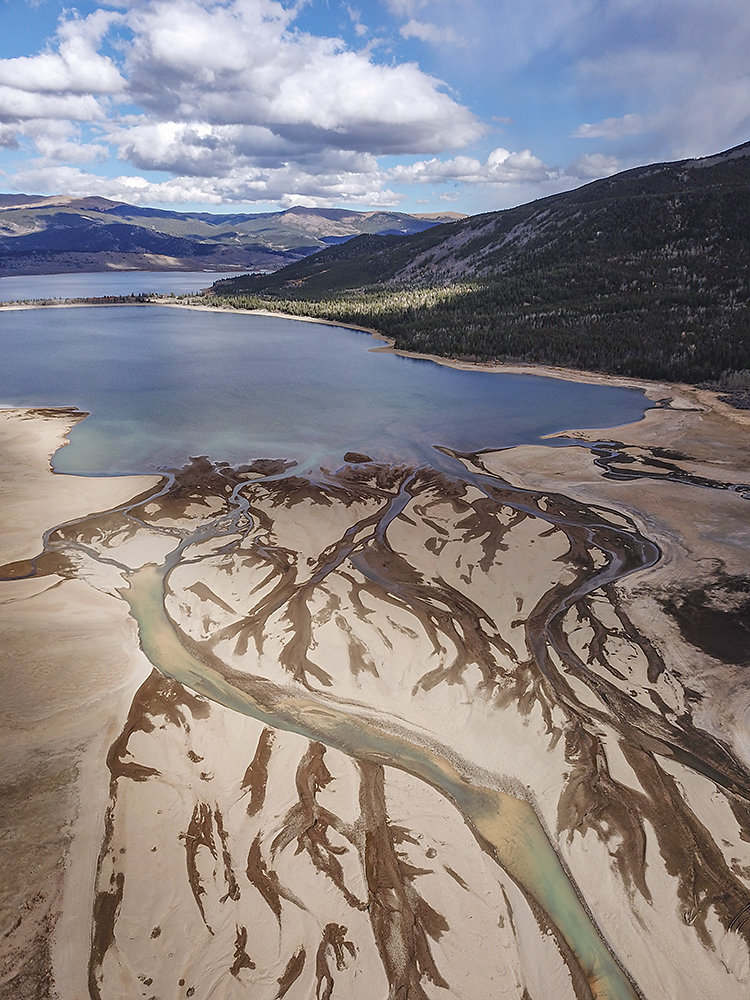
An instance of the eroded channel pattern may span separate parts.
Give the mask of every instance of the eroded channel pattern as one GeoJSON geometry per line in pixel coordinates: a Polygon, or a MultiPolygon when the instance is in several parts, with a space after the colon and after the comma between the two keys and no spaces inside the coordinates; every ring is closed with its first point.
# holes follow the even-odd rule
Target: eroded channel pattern
{"type": "Polygon", "coordinates": [[[302,477],[280,464],[260,463],[237,471],[196,461],[159,493],[125,510],[60,528],[51,534],[35,571],[77,575],[115,595],[136,592],[142,565],[165,563],[154,618],[138,613],[141,636],[165,621],[192,662],[263,707],[268,716],[239,714],[156,670],[142,686],[110,755],[111,799],[99,862],[89,982],[91,997],[200,997],[315,998],[560,997],[662,997],[683,989],[688,966],[696,995],[746,996],[750,942],[750,783],[746,768],[728,746],[693,721],[694,694],[671,667],[669,652],[633,626],[619,597],[618,580],[658,560],[659,551],[626,517],[555,495],[518,490],[485,473],[477,456],[465,474],[379,466],[355,455],[340,471],[302,477]],[[546,868],[511,810],[497,812],[473,787],[531,805],[562,866],[546,868]],[[461,773],[461,780],[430,778],[429,767],[410,763],[416,756],[461,773]],[[587,930],[566,900],[571,888],[586,907],[587,930]]]}

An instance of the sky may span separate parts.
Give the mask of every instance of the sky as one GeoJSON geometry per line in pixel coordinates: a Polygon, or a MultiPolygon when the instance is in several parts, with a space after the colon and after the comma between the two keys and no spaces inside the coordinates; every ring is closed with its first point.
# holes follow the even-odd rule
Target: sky
{"type": "Polygon", "coordinates": [[[274,211],[295,205],[471,214],[511,207],[639,164],[707,155],[750,140],[750,5],[747,0],[269,0],[81,0],[76,5],[50,0],[0,0],[0,192],[92,196],[183,211],[274,211]]]}

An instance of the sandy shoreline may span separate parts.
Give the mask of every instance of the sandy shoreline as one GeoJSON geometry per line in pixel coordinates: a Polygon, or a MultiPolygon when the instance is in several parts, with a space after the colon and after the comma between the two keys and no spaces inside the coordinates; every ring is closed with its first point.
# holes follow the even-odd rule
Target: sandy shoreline
{"type": "Polygon", "coordinates": [[[305,1000],[330,983],[334,1000],[383,997],[398,986],[424,997],[533,996],[558,998],[715,995],[742,1000],[750,984],[750,849],[750,689],[743,679],[750,526],[742,485],[750,483],[746,414],[723,406],[702,390],[534,367],[474,366],[428,358],[454,367],[539,374],[638,387],[660,405],[635,424],[608,430],[609,455],[581,445],[601,439],[602,431],[571,430],[569,447],[526,446],[464,457],[465,481],[355,463],[322,479],[246,480],[247,516],[228,502],[232,471],[196,468],[165,498],[137,501],[158,477],[99,479],[52,475],[48,459],[81,415],[62,410],[0,410],[0,510],[3,516],[2,661],[6,687],[2,718],[4,824],[0,996],[116,999],[139,995],[239,998],[252,988],[261,999],[305,1000]],[[184,650],[219,673],[240,697],[285,698],[317,731],[357,724],[415,736],[414,747],[449,743],[457,759],[531,801],[604,945],[602,965],[586,966],[555,919],[533,866],[487,851],[487,839],[507,837],[502,821],[478,799],[471,822],[418,776],[425,763],[398,769],[268,725],[163,678],[144,657],[122,589],[162,563],[179,538],[198,531],[165,582],[166,650],[184,650]],[[640,992],[607,978],[611,952],[640,992]],[[55,535],[37,560],[47,528],[81,519],[55,535]],[[631,561],[635,572],[607,578],[607,566],[631,561]],[[132,499],[133,515],[107,513],[132,499]],[[660,558],[645,570],[650,545],[660,558]]]}
{"type": "MultiPolygon", "coordinates": [[[[106,807],[108,782],[100,763],[145,669],[135,646],[133,624],[117,600],[87,585],[60,566],[61,575],[0,582],[3,688],[0,728],[4,843],[0,916],[5,937],[0,955],[0,996],[33,996],[49,978],[56,939],[64,942],[54,973],[62,998],[84,996],[86,956],[90,931],[90,910],[101,820],[106,807]],[[52,937],[60,919],[61,939],[52,937]]],[[[66,441],[71,428],[85,416],[75,410],[0,410],[0,461],[2,465],[0,561],[5,564],[4,576],[22,577],[32,571],[34,558],[41,552],[43,532],[54,525],[115,507],[159,482],[158,476],[85,478],[52,474],[50,458],[66,441]]]]}

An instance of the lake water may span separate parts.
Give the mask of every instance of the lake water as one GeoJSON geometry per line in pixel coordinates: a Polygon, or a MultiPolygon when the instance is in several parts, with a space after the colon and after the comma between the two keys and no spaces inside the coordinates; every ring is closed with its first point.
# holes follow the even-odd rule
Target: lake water
{"type": "Polygon", "coordinates": [[[227,278],[243,272],[217,272],[211,271],[177,272],[121,271],[106,272],[85,272],[50,275],[24,275],[0,277],[0,302],[11,302],[47,298],[60,299],[146,293],[155,294],[185,294],[196,293],[222,278],[227,278]]]}
{"type": "Polygon", "coordinates": [[[203,455],[235,464],[261,457],[295,458],[303,468],[340,466],[344,453],[352,449],[382,460],[440,463],[435,444],[466,451],[538,441],[542,435],[567,428],[612,426],[638,419],[648,404],[641,391],[581,384],[548,378],[456,370],[430,362],[371,351],[379,343],[369,335],[342,328],[279,318],[153,306],[99,307],[0,311],[0,405],[73,405],[93,413],[72,435],[72,443],[55,456],[57,470],[84,473],[120,473],[179,467],[191,456],[203,455]]]}

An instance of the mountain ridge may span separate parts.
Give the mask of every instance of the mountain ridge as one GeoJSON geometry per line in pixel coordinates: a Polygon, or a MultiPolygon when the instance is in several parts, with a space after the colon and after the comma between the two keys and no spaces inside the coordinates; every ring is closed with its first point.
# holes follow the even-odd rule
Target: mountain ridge
{"type": "Polygon", "coordinates": [[[214,294],[260,300],[264,305],[376,328],[403,350],[469,359],[543,363],[650,378],[696,381],[750,368],[750,142],[701,159],[646,165],[517,207],[458,220],[395,241],[391,237],[364,235],[263,276],[246,277],[215,283],[214,294]]]}
{"type": "Polygon", "coordinates": [[[63,195],[48,196],[0,194],[0,274],[133,268],[156,270],[272,270],[335,242],[343,242],[363,232],[403,234],[423,231],[453,216],[454,212],[434,218],[380,210],[361,212],[350,209],[327,210],[295,206],[284,211],[260,213],[229,213],[181,212],[137,206],[100,197],[75,198],[63,195]]]}

